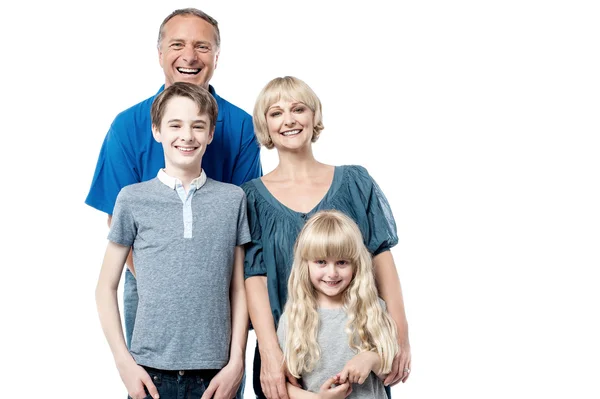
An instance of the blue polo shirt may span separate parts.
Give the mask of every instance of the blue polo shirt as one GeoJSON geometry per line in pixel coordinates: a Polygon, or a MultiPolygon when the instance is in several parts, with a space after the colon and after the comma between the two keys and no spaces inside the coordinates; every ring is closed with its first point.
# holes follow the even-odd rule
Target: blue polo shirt
{"type": "MultiPolygon", "coordinates": [[[[152,134],[150,109],[155,98],[164,88],[164,84],[157,94],[118,114],[111,126],[102,145],[90,190],[84,203],[110,215],[113,210],[118,193],[124,186],[149,180],[155,177],[160,169],[165,167],[162,143],[157,143],[152,134]]],[[[218,103],[218,114],[213,141],[208,146],[202,160],[202,166],[208,177],[218,181],[240,185],[262,175],[259,146],[255,138],[251,116],[246,112],[218,96],[213,87],[209,85],[209,90],[218,103]]]]}

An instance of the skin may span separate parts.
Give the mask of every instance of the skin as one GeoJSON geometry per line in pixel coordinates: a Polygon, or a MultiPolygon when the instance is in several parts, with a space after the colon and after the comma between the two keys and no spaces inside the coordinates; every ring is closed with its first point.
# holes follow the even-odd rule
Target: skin
{"type": "MultiPolygon", "coordinates": [[[[303,213],[308,213],[318,204],[327,192],[333,180],[334,167],[320,163],[314,158],[311,141],[314,123],[314,113],[306,105],[294,101],[280,100],[267,109],[266,117],[269,133],[279,157],[279,163],[273,171],[262,177],[263,183],[277,200],[292,210],[303,213]],[[301,129],[300,133],[290,136],[283,135],[286,132],[301,129]]],[[[286,378],[294,385],[298,382],[282,368],[283,355],[278,343],[269,301],[265,276],[256,276],[246,279],[246,289],[254,294],[248,298],[248,307],[259,345],[261,360],[261,384],[266,397],[270,399],[287,399],[286,378]]],[[[397,327],[400,351],[394,360],[391,373],[385,376],[384,385],[394,385],[401,381],[405,383],[410,373],[402,371],[410,366],[411,358],[407,324],[400,282],[393,257],[389,250],[374,257],[375,279],[381,297],[385,301],[390,315],[395,322],[397,327]]]]}
{"type": "Polygon", "coordinates": [[[346,260],[329,258],[321,260],[312,260],[308,262],[309,274],[310,279],[317,292],[317,301],[320,307],[325,308],[340,308],[343,304],[343,294],[353,279],[353,266],[346,260]]]}
{"type": "Polygon", "coordinates": [[[215,41],[215,32],[213,26],[204,20],[196,16],[184,15],[178,15],[169,20],[163,29],[163,37],[158,50],[159,62],[165,74],[165,88],[176,82],[181,81],[194,83],[208,89],[210,81],[217,66],[219,51],[215,41]],[[188,68],[199,70],[198,74],[186,73],[180,68],[188,68]]]}

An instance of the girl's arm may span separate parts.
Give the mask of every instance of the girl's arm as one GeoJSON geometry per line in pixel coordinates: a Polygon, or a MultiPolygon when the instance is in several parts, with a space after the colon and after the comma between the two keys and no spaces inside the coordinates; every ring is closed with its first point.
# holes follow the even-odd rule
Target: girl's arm
{"type": "Polygon", "coordinates": [[[369,351],[365,351],[356,355],[350,360],[346,364],[343,369],[339,374],[339,382],[347,382],[351,384],[363,384],[371,372],[379,373],[381,366],[381,358],[377,352],[369,351]]]}
{"type": "Polygon", "coordinates": [[[403,370],[410,369],[411,357],[410,345],[408,335],[408,326],[406,318],[402,292],[399,278],[391,251],[384,251],[373,258],[373,260],[376,284],[381,298],[385,301],[388,312],[396,324],[398,335],[399,353],[395,358],[392,366],[392,370],[388,375],[384,381],[384,385],[393,385],[401,381],[405,383],[410,373],[403,370]]]}
{"type": "Polygon", "coordinates": [[[287,383],[287,388],[290,399],[343,399],[349,395],[352,391],[351,384],[347,382],[340,384],[340,379],[337,375],[329,378],[320,388],[320,392],[315,393],[305,390],[290,383],[287,383]],[[336,387],[332,388],[332,384],[338,384],[336,387]]]}
{"type": "Polygon", "coordinates": [[[96,302],[102,328],[111,350],[121,377],[131,397],[144,397],[146,394],[144,390],[144,385],[153,398],[158,398],[158,392],[147,372],[137,364],[127,349],[120,319],[117,297],[117,290],[122,271],[128,255],[130,248],[109,241],[102,266],[96,289],[96,302]]]}
{"type": "Polygon", "coordinates": [[[261,361],[260,379],[263,392],[268,399],[288,399],[288,392],[286,388],[286,375],[292,384],[299,386],[297,380],[283,369],[283,354],[279,345],[275,328],[268,295],[266,276],[254,276],[246,279],[245,283],[246,287],[248,307],[249,313],[259,346],[261,361]]]}
{"type": "Polygon", "coordinates": [[[232,318],[232,336],[231,340],[229,361],[225,367],[213,378],[201,398],[223,397],[228,398],[235,397],[243,376],[245,360],[245,352],[248,333],[248,316],[244,283],[243,267],[244,257],[244,248],[241,246],[236,246],[234,256],[233,272],[230,289],[231,316],[232,318]]]}

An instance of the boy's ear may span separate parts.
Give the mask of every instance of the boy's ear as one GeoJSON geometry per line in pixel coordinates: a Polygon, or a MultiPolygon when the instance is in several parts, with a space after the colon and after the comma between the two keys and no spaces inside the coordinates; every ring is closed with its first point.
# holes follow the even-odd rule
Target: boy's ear
{"type": "Polygon", "coordinates": [[[214,137],[215,126],[213,125],[211,128],[208,139],[208,143],[206,144],[210,144],[212,141],[214,137]]]}
{"type": "Polygon", "coordinates": [[[152,128],[152,133],[155,140],[160,143],[161,141],[161,137],[159,129],[153,123],[152,128]]]}

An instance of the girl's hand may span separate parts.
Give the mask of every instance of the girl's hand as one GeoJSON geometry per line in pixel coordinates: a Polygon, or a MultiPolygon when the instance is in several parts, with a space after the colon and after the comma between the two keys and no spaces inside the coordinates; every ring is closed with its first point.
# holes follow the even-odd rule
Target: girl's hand
{"type": "Polygon", "coordinates": [[[147,397],[146,389],[153,399],[159,399],[159,394],[157,389],[153,383],[151,378],[144,368],[136,364],[132,357],[131,359],[126,361],[122,366],[118,367],[118,370],[122,380],[126,387],[129,396],[133,399],[143,399],[147,397]]]}
{"type": "Polygon", "coordinates": [[[365,351],[354,356],[351,360],[347,362],[343,369],[339,374],[341,384],[347,382],[361,384],[363,383],[372,371],[377,372],[379,368],[380,360],[379,355],[375,352],[365,351]]]}
{"type": "Polygon", "coordinates": [[[286,385],[286,377],[291,384],[301,388],[301,387],[296,378],[293,376],[283,368],[283,354],[280,349],[269,352],[265,352],[261,351],[261,360],[260,381],[263,392],[268,399],[289,399],[288,397],[286,385]]]}
{"type": "Polygon", "coordinates": [[[316,398],[320,399],[344,399],[352,392],[352,388],[350,382],[340,383],[339,373],[337,376],[331,377],[321,386],[316,398]],[[334,387],[331,386],[334,384],[338,385],[334,387]]]}

